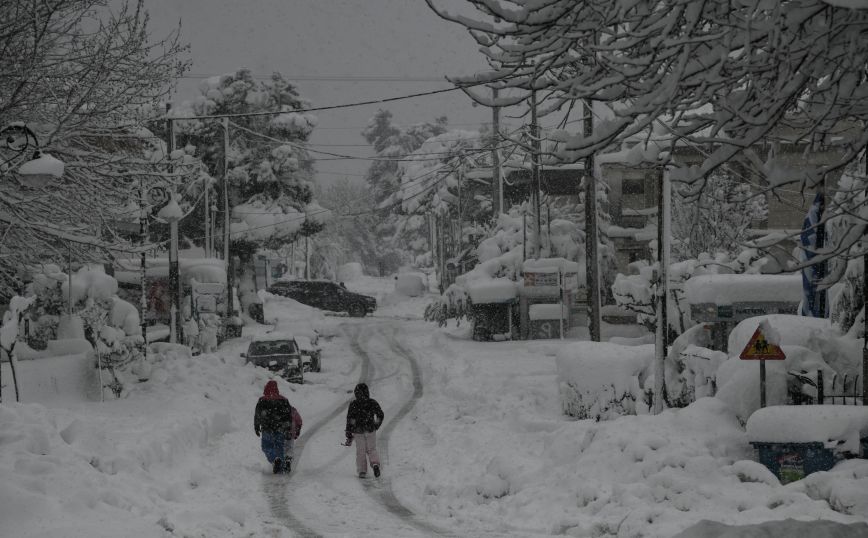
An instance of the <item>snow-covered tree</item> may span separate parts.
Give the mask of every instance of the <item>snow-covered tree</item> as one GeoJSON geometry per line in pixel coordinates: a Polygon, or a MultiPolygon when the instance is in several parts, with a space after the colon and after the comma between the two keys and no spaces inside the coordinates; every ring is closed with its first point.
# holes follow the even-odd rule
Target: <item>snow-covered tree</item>
{"type": "Polygon", "coordinates": [[[317,271],[334,273],[340,265],[350,262],[360,262],[368,274],[374,274],[378,269],[379,244],[375,233],[379,220],[375,212],[375,206],[372,193],[366,185],[351,181],[345,178],[326,187],[317,189],[317,199],[337,216],[327,222],[322,232],[317,235],[313,245],[312,262],[317,264],[317,271]]]}
{"type": "MultiPolygon", "coordinates": [[[[316,117],[302,111],[310,105],[300,95],[295,86],[277,72],[268,80],[258,81],[247,68],[235,72],[202,80],[199,97],[173,108],[172,114],[180,118],[192,115],[237,114],[268,112],[281,113],[233,117],[229,123],[228,177],[230,185],[230,204],[232,220],[230,231],[232,252],[241,259],[243,271],[252,272],[253,255],[261,248],[275,249],[299,236],[316,234],[329,213],[313,201],[313,161],[305,146],[317,122],[316,117]]],[[[224,173],[224,130],[219,120],[178,120],[179,146],[195,146],[201,158],[215,175],[224,173]]],[[[185,231],[192,237],[203,237],[201,218],[190,218],[185,231]]]]}
{"type": "MultiPolygon", "coordinates": [[[[425,0],[440,16],[466,27],[493,69],[454,81],[462,85],[491,84],[510,89],[508,98],[499,98],[497,105],[524,102],[533,88],[541,100],[541,113],[558,110],[578,100],[593,101],[609,111],[596,119],[592,136],[570,135],[550,158],[572,162],[638,135],[666,134],[670,150],[677,144],[700,148],[701,161],[672,169],[672,181],[695,183],[728,162],[738,161],[748,173],[762,178],[761,189],[770,190],[786,185],[799,189],[816,187],[831,173],[841,172],[868,145],[868,72],[864,69],[868,61],[868,9],[853,9],[856,4],[823,0],[791,0],[776,2],[645,0],[624,3],[605,0],[551,0],[547,2],[467,0],[477,13],[449,11],[440,0],[425,0]],[[787,164],[778,151],[758,151],[768,142],[804,146],[809,150],[821,146],[839,151],[822,163],[787,164]]],[[[845,242],[833,246],[835,253],[846,253],[865,228],[864,220],[845,242]]],[[[466,92],[481,104],[494,105],[484,90],[467,87],[466,92]]],[[[821,262],[824,256],[815,256],[809,263],[821,262]]]]}
{"type": "MultiPolygon", "coordinates": [[[[392,113],[387,110],[379,110],[361,134],[372,147],[378,160],[373,161],[367,172],[365,178],[372,191],[374,201],[382,210],[382,216],[377,224],[375,232],[377,243],[375,254],[377,268],[380,275],[388,274],[398,269],[404,262],[411,261],[413,256],[405,248],[408,243],[405,236],[408,222],[400,202],[383,204],[398,191],[405,173],[400,165],[403,159],[421,147],[425,141],[446,131],[447,117],[439,117],[433,122],[426,122],[404,127],[394,124],[392,118],[392,113]]],[[[412,222],[418,224],[418,218],[414,218],[412,222]]],[[[410,227],[416,231],[419,227],[410,227]]],[[[416,248],[417,253],[422,249],[416,248]]]]}
{"type": "Polygon", "coordinates": [[[720,169],[711,173],[708,177],[685,189],[673,189],[672,204],[672,254],[675,261],[696,258],[702,253],[724,252],[732,256],[737,255],[749,240],[748,230],[759,221],[765,220],[768,214],[768,206],[763,195],[756,196],[752,193],[751,186],[724,170],[720,169]]]}
{"type": "Polygon", "coordinates": [[[864,315],[860,318],[859,313],[864,309],[864,272],[863,259],[860,255],[864,250],[866,245],[860,240],[863,220],[865,216],[866,194],[868,187],[868,165],[864,160],[851,164],[839,180],[838,188],[829,204],[827,211],[833,216],[827,221],[825,228],[827,242],[834,246],[851,244],[850,252],[855,258],[848,260],[846,256],[834,257],[829,260],[827,281],[836,283],[830,290],[830,311],[832,320],[844,332],[856,329],[861,336],[864,320],[864,315]]]}
{"type": "Polygon", "coordinates": [[[426,140],[418,149],[405,157],[398,165],[399,187],[379,207],[395,206],[398,212],[393,240],[402,244],[413,260],[426,259],[430,251],[427,214],[439,215],[447,220],[461,222],[461,245],[466,248],[475,246],[483,235],[491,217],[492,206],[489,190],[480,193],[475,183],[470,177],[474,170],[490,167],[490,148],[486,147],[486,138],[478,131],[450,130],[426,140]]]}
{"type": "Polygon", "coordinates": [[[125,250],[129,243],[113,230],[140,184],[186,180],[189,171],[168,172],[165,153],[157,150],[149,125],[157,106],[187,65],[178,58],[183,49],[174,34],[163,40],[151,41],[143,2],[110,2],[106,0],[11,0],[0,3],[0,34],[3,38],[0,62],[0,128],[6,128],[0,152],[0,229],[4,254],[0,259],[0,278],[8,294],[17,271],[27,265],[71,257],[78,261],[106,260],[114,252],[125,250]],[[20,166],[34,156],[35,142],[24,127],[35,133],[41,150],[65,163],[63,176],[40,190],[18,185],[20,166]]]}

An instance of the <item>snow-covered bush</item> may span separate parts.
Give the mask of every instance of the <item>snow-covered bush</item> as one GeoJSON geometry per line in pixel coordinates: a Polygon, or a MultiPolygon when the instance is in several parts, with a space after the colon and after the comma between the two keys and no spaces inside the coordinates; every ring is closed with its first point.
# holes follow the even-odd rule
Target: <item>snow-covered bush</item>
{"type": "MultiPolygon", "coordinates": [[[[861,257],[847,261],[845,269],[840,279],[829,291],[829,299],[831,319],[840,332],[845,333],[855,326],[860,331],[862,323],[855,323],[860,319],[859,314],[863,307],[864,297],[863,261],[861,257]]],[[[843,260],[835,263],[845,263],[843,260]]]]}
{"type": "Polygon", "coordinates": [[[581,342],[564,347],[558,354],[557,363],[558,386],[564,414],[580,419],[606,420],[647,410],[642,398],[642,386],[645,382],[644,372],[654,355],[654,345],[624,346],[608,343],[581,342]]]}
{"type": "MultiPolygon", "coordinates": [[[[690,309],[685,292],[685,284],[691,277],[708,274],[737,273],[759,273],[767,259],[756,249],[744,249],[735,259],[724,253],[718,253],[713,256],[704,252],[697,258],[670,264],[668,275],[668,298],[667,319],[669,330],[677,335],[682,333],[694,324],[690,316],[690,309]]],[[[616,304],[637,315],[637,321],[653,332],[656,328],[656,299],[658,263],[650,264],[646,261],[640,260],[629,265],[634,274],[626,275],[618,274],[611,288],[616,304]]],[[[652,247],[656,248],[656,242],[652,242],[652,247]]]]}
{"type": "Polygon", "coordinates": [[[396,277],[395,286],[395,291],[403,295],[411,297],[417,297],[425,294],[427,288],[425,284],[425,280],[423,275],[408,273],[400,274],[396,277]]]}
{"type": "MultiPolygon", "coordinates": [[[[832,395],[834,379],[838,376],[837,393],[841,390],[840,381],[845,373],[852,379],[861,366],[861,343],[851,338],[838,336],[832,329],[829,320],[791,315],[769,315],[742,320],[730,334],[728,345],[730,358],[719,367],[717,374],[717,398],[727,403],[742,423],[760,406],[759,361],[741,361],[738,356],[760,324],[765,323],[768,327],[764,332],[771,343],[779,343],[787,358],[782,361],[766,361],[766,389],[767,405],[784,405],[795,402],[814,401],[817,397],[817,370],[823,371],[825,395],[832,395]]],[[[847,391],[854,391],[852,383],[847,391]]]]}
{"type": "Polygon", "coordinates": [[[746,319],[738,323],[729,335],[727,346],[729,356],[737,356],[742,351],[761,323],[765,322],[778,333],[782,344],[810,347],[818,339],[830,336],[831,325],[828,319],[784,314],[770,314],[746,319]]]}
{"type": "Polygon", "coordinates": [[[47,349],[49,343],[59,338],[77,338],[86,337],[96,352],[99,366],[109,372],[112,377],[109,385],[117,396],[121,394],[125,378],[131,376],[133,367],[144,360],[141,348],[142,338],[139,313],[135,306],[117,296],[118,284],[114,278],[106,274],[101,266],[83,267],[69,277],[53,265],[45,265],[33,273],[33,280],[28,289],[31,296],[26,313],[32,321],[28,346],[37,351],[47,349]],[[62,316],[69,308],[70,300],[73,317],[62,316]]]}
{"type": "MultiPolygon", "coordinates": [[[[653,400],[655,353],[653,344],[625,345],[606,343],[581,342],[564,348],[558,358],[558,381],[563,411],[572,417],[603,420],[622,415],[645,413],[651,407],[653,400]]],[[[699,398],[715,394],[717,370],[727,359],[727,354],[708,349],[708,335],[703,326],[698,325],[689,329],[674,341],[664,363],[665,378],[663,399],[667,408],[686,407],[699,398]]]]}
{"type": "MultiPolygon", "coordinates": [[[[686,407],[699,398],[714,395],[716,391],[716,376],[718,368],[727,358],[726,353],[709,349],[710,336],[704,325],[699,324],[688,329],[672,342],[665,363],[664,403],[669,407],[686,407]]],[[[653,386],[653,383],[646,382],[646,386],[653,386]]],[[[654,401],[649,398],[648,403],[654,401]]]]}

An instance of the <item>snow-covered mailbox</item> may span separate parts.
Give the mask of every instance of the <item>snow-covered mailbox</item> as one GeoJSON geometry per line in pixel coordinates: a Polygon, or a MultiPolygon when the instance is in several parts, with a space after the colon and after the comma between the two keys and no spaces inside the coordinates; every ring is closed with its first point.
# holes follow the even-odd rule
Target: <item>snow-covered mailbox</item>
{"type": "Polygon", "coordinates": [[[802,406],[771,406],[757,410],[748,419],[746,427],[749,441],[757,449],[760,461],[785,484],[797,480],[814,472],[830,470],[839,460],[852,457],[868,458],[868,407],[837,405],[806,405],[802,406]]]}
{"type": "Polygon", "coordinates": [[[711,323],[711,348],[718,351],[727,351],[727,341],[729,333],[736,324],[744,319],[767,314],[796,314],[802,297],[802,282],[800,274],[784,275],[742,274],[708,274],[693,277],[686,281],[684,288],[692,320],[696,322],[711,323]]]}
{"type": "Polygon", "coordinates": [[[522,265],[524,284],[519,289],[521,320],[521,335],[523,339],[534,338],[555,338],[565,334],[569,327],[577,325],[581,321],[583,310],[578,300],[579,264],[562,258],[526,259],[522,265]]]}
{"type": "Polygon", "coordinates": [[[496,340],[512,338],[513,314],[517,296],[517,283],[507,278],[495,278],[472,280],[466,284],[466,290],[471,302],[471,318],[473,326],[472,334],[475,340],[496,340]]]}

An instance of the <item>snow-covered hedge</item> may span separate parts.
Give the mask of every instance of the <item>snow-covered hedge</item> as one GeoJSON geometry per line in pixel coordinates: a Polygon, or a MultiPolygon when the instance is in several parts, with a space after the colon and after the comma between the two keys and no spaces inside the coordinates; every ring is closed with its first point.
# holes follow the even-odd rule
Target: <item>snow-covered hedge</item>
{"type": "MultiPolygon", "coordinates": [[[[655,350],[653,344],[625,345],[611,342],[607,343],[580,342],[564,348],[558,358],[558,381],[563,411],[569,416],[605,420],[628,414],[646,413],[653,403],[655,350]]],[[[664,406],[668,408],[685,407],[702,397],[715,395],[717,370],[728,359],[725,353],[708,349],[708,333],[703,326],[698,325],[689,329],[674,341],[664,362],[665,382],[664,406]]]]}
{"type": "Polygon", "coordinates": [[[425,279],[423,275],[414,273],[405,273],[397,275],[395,283],[395,291],[403,295],[411,297],[417,297],[425,294],[427,290],[425,283],[425,279]]]}
{"type": "Polygon", "coordinates": [[[558,383],[563,411],[568,415],[580,419],[605,420],[628,414],[635,414],[643,408],[642,387],[644,380],[644,372],[654,355],[654,345],[628,346],[594,342],[577,342],[562,349],[557,356],[558,383]]]}
{"type": "MultiPolygon", "coordinates": [[[[690,315],[690,308],[687,298],[687,283],[694,277],[715,274],[745,273],[758,274],[768,260],[756,249],[746,249],[733,259],[721,252],[713,256],[704,252],[696,259],[691,259],[670,264],[668,274],[668,286],[669,296],[667,316],[669,328],[677,334],[682,333],[694,324],[690,315]]],[[[641,261],[630,263],[631,275],[618,274],[611,288],[617,305],[637,315],[637,321],[653,331],[656,327],[656,307],[655,302],[657,286],[656,275],[658,264],[641,261]]]]}
{"type": "MultiPolygon", "coordinates": [[[[741,360],[738,356],[760,323],[768,324],[766,334],[773,333],[786,355],[785,361],[766,361],[766,396],[768,405],[783,405],[805,399],[817,399],[817,372],[822,371],[826,396],[842,392],[842,380],[848,376],[847,393],[859,393],[862,386],[851,381],[861,373],[861,342],[832,332],[828,320],[785,315],[771,315],[743,320],[730,334],[729,354],[708,349],[708,333],[701,324],[690,328],[672,343],[664,364],[665,379],[663,400],[666,408],[685,407],[702,397],[714,396],[727,404],[743,424],[760,406],[759,362],[741,360]]],[[[558,357],[558,381],[563,411],[568,415],[578,418],[610,419],[623,414],[641,414],[649,409],[653,400],[655,350],[651,344],[632,346],[609,343],[580,342],[566,346],[558,357]]]]}

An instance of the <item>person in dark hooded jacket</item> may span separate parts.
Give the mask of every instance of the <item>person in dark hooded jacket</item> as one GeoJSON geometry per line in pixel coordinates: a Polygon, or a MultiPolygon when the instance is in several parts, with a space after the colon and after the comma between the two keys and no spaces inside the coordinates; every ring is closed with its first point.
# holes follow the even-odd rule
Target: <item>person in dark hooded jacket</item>
{"type": "Polygon", "coordinates": [[[269,380],[265,386],[263,396],[259,398],[255,409],[254,424],[254,429],[257,436],[261,436],[261,447],[268,460],[273,466],[273,473],[290,472],[294,442],[299,437],[302,425],[302,420],[298,412],[279,391],[276,380],[269,380]]]}
{"type": "Polygon", "coordinates": [[[370,397],[368,386],[360,382],[354,389],[355,400],[350,403],[347,416],[346,431],[346,445],[349,446],[355,439],[356,445],[356,464],[359,477],[363,479],[366,475],[368,460],[376,478],[380,476],[380,461],[376,446],[376,432],[383,422],[384,414],[378,402],[370,397]]]}

